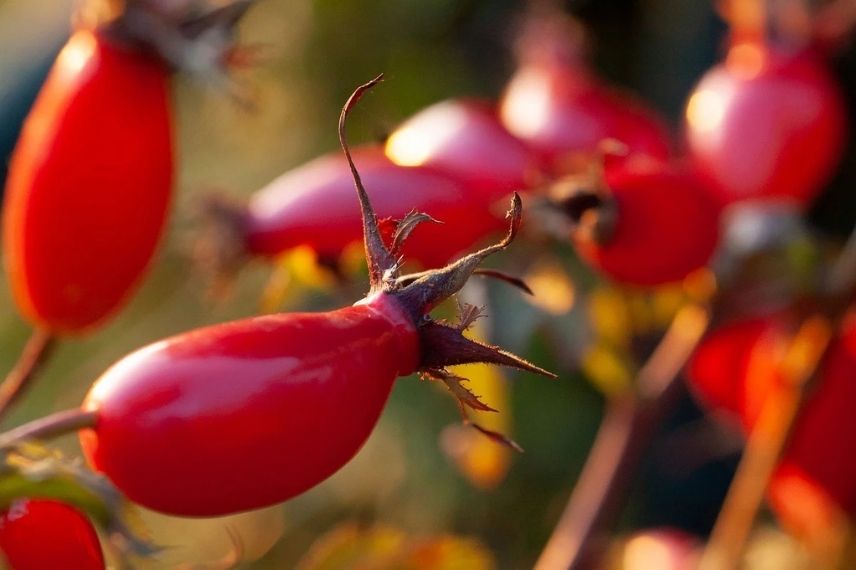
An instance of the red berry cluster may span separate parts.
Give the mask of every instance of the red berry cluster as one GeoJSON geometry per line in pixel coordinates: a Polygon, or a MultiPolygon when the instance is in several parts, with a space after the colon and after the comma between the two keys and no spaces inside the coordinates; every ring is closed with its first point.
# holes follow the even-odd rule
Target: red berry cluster
{"type": "MultiPolygon", "coordinates": [[[[356,304],[326,313],[281,313],[197,329],[144,347],[117,362],[95,382],[80,409],[21,429],[4,443],[54,434],[60,425],[78,429],[86,461],[136,503],[171,515],[210,516],[262,507],[289,499],[324,481],[357,454],[376,424],[397,377],[417,372],[446,384],[464,408],[487,409],[446,367],[485,361],[550,376],[545,370],[501,349],[469,339],[463,333],[479,313],[471,309],[457,326],[431,319],[431,310],[461,289],[485,258],[508,247],[521,229],[522,205],[518,191],[545,201],[565,218],[577,254],[617,284],[652,287],[681,281],[715,259],[724,298],[746,283],[746,253],[729,241],[737,232],[722,211],[757,203],[787,203],[801,211],[817,197],[837,167],[846,135],[843,99],[819,55],[754,40],[734,41],[723,63],[708,72],[687,99],[684,154],[679,156],[663,121],[636,99],[606,84],[587,64],[578,25],[553,15],[533,18],[521,38],[518,67],[497,103],[458,98],[427,107],[394,130],[385,143],[349,149],[344,123],[353,106],[380,78],[357,89],[342,111],[338,131],[344,154],[325,155],[280,176],[239,207],[217,198],[209,202],[216,232],[206,260],[218,270],[233,271],[250,257],[272,258],[298,246],[309,246],[321,260],[337,261],[349,245],[363,240],[372,289],[356,304]],[[504,239],[466,254],[506,227],[504,239]],[[404,259],[421,263],[421,272],[404,273],[404,259]]],[[[237,56],[229,40],[215,46],[213,61],[198,61],[188,47],[210,35],[188,32],[202,24],[229,33],[249,2],[228,2],[201,16],[162,11],[160,3],[139,1],[110,21],[76,31],[58,58],[28,120],[11,163],[4,207],[4,254],[16,304],[28,320],[53,336],[88,331],[116,313],[141,279],[160,239],[171,199],[173,178],[172,123],[168,96],[170,68],[216,71],[237,56]]],[[[773,507],[800,524],[801,507],[791,500],[794,481],[856,514],[856,463],[847,456],[854,429],[847,421],[856,363],[856,319],[843,323],[821,364],[816,389],[799,420],[771,484],[773,507]]],[[[736,415],[747,432],[754,428],[769,397],[783,386],[783,355],[799,323],[795,299],[761,299],[758,306],[777,310],[759,315],[725,303],[727,316],[696,351],[687,373],[707,405],[736,415]]],[[[27,554],[34,529],[51,534],[59,527],[82,528],[77,552],[61,554],[76,567],[104,567],[96,537],[76,510],[35,496],[12,504],[0,520],[0,548],[14,568],[29,568],[27,554]]],[[[39,554],[54,556],[68,546],[57,541],[39,554]]],[[[495,270],[483,273],[520,283],[495,270]]]]}

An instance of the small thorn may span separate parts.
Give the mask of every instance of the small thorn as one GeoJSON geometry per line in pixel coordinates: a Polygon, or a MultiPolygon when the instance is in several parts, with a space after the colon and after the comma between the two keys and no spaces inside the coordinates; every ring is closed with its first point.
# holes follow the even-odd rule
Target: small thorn
{"type": "Polygon", "coordinates": [[[497,410],[486,404],[475,394],[468,388],[462,385],[468,379],[453,374],[442,368],[436,369],[427,369],[424,374],[433,379],[443,382],[457,400],[463,415],[466,419],[465,406],[478,411],[489,412],[497,412],[497,410]]]}
{"type": "Polygon", "coordinates": [[[397,255],[406,240],[415,228],[422,223],[427,222],[438,224],[444,223],[437,220],[426,213],[411,211],[403,219],[398,222],[393,236],[391,250],[392,255],[397,255]]]}

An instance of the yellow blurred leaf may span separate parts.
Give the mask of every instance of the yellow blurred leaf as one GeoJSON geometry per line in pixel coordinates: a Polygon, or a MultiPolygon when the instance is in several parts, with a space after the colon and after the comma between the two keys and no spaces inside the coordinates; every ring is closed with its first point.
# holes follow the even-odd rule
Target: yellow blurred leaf
{"type": "Polygon", "coordinates": [[[633,333],[639,335],[645,335],[655,331],[656,328],[650,303],[650,297],[645,293],[634,291],[627,294],[625,298],[629,312],[633,333]]]}
{"type": "Polygon", "coordinates": [[[344,523],[317,540],[310,550],[297,566],[297,570],[492,570],[497,566],[490,552],[478,542],[472,539],[448,535],[421,537],[411,537],[399,530],[384,526],[362,527],[354,523],[344,523]]]}
{"type": "Polygon", "coordinates": [[[320,289],[328,289],[334,287],[336,283],[335,275],[328,269],[321,265],[315,252],[309,246],[301,246],[286,254],[281,262],[289,269],[293,279],[299,283],[308,287],[320,289]]]}
{"type": "Polygon", "coordinates": [[[633,329],[633,323],[629,306],[624,295],[617,288],[606,286],[597,289],[590,294],[588,300],[588,312],[596,338],[615,346],[629,347],[633,329]]]}
{"type": "Polygon", "coordinates": [[[324,290],[333,288],[336,284],[336,278],[331,270],[322,266],[313,250],[307,246],[301,246],[280,255],[273,264],[271,275],[262,294],[260,302],[260,313],[271,313],[280,311],[286,305],[297,304],[306,289],[317,289],[324,290]]]}
{"type": "Polygon", "coordinates": [[[350,244],[344,248],[339,261],[343,274],[348,276],[357,275],[367,272],[365,253],[364,246],[361,240],[350,244]]]}
{"type": "Polygon", "coordinates": [[[818,567],[812,565],[807,553],[796,540],[784,533],[770,526],[764,526],[757,529],[753,534],[747,546],[743,567],[747,570],[765,570],[769,569],[784,570],[807,570],[818,567]]]}
{"type": "Polygon", "coordinates": [[[598,390],[608,397],[616,396],[623,393],[632,386],[635,370],[629,358],[618,349],[605,343],[598,343],[591,347],[583,357],[581,364],[582,370],[598,390]]]}
{"type": "Polygon", "coordinates": [[[570,311],[575,301],[575,287],[566,271],[557,263],[553,261],[541,261],[534,265],[522,280],[532,289],[533,295],[525,297],[530,303],[549,313],[556,315],[561,315],[570,311]]]}
{"type": "Polygon", "coordinates": [[[496,566],[492,554],[481,544],[475,540],[451,535],[444,535],[416,542],[411,546],[407,559],[406,570],[493,570],[496,566]]]}
{"type": "Polygon", "coordinates": [[[658,289],[654,292],[651,298],[651,313],[653,323],[657,330],[666,330],[678,311],[686,302],[686,295],[682,286],[667,286],[658,289]]]}

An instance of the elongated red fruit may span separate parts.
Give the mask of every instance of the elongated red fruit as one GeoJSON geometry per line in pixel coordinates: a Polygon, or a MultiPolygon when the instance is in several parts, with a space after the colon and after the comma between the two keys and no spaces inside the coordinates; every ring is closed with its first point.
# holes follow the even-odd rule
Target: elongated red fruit
{"type": "Polygon", "coordinates": [[[713,186],[724,203],[753,198],[779,198],[805,205],[818,195],[837,167],[845,146],[847,116],[841,93],[823,62],[808,52],[789,53],[782,49],[755,43],[739,43],[730,49],[724,62],[714,67],[705,74],[690,96],[686,108],[685,134],[693,160],[701,172],[714,182],[713,186]]]}
{"type": "Polygon", "coordinates": [[[102,33],[83,30],[76,32],[62,50],[26,122],[10,164],[3,215],[3,245],[7,271],[17,306],[32,323],[55,332],[77,332],[92,326],[111,315],[127,299],[151,259],[163,227],[172,185],[172,148],[166,65],[156,58],[107,39],[102,33]]]}
{"type": "Polygon", "coordinates": [[[98,537],[90,521],[74,508],[56,501],[39,499],[18,499],[0,514],[0,555],[12,570],[44,570],[56,568],[72,568],[76,570],[103,570],[105,565],[98,537]]]}
{"type": "Polygon", "coordinates": [[[509,133],[501,123],[491,102],[474,99],[451,99],[431,105],[408,119],[391,133],[384,149],[392,161],[403,166],[427,166],[436,168],[466,182],[469,187],[482,193],[486,200],[492,201],[507,196],[512,192],[527,189],[538,183],[540,178],[536,160],[525,144],[509,133]]]}
{"type": "Polygon", "coordinates": [[[606,138],[622,142],[631,154],[642,154],[655,159],[667,159],[670,153],[669,134],[664,121],[634,97],[605,84],[588,66],[580,39],[581,31],[578,26],[555,14],[550,18],[532,21],[521,39],[518,68],[506,86],[500,105],[500,118],[510,132],[528,144],[554,172],[562,173],[581,156],[590,156],[606,138]]]}
{"type": "Polygon", "coordinates": [[[376,423],[396,376],[411,374],[419,365],[419,341],[415,326],[397,302],[379,294],[362,304],[327,313],[266,316],[202,329],[157,343],[125,358],[98,379],[83,407],[98,412],[96,429],[82,435],[83,448],[95,468],[103,472],[134,501],[157,510],[187,515],[202,516],[245,510],[286,500],[325,479],[350,459],[364,443],[376,423]]]}
{"type": "MultiPolygon", "coordinates": [[[[274,256],[297,246],[308,245],[321,257],[337,259],[346,247],[363,239],[359,205],[353,198],[353,182],[347,162],[338,154],[324,156],[279,177],[252,197],[245,212],[238,214],[238,239],[242,241],[245,253],[252,255],[274,256]]],[[[425,267],[439,267],[503,226],[502,218],[491,209],[495,205],[460,181],[432,168],[399,166],[390,161],[379,147],[365,147],[355,152],[354,158],[379,217],[400,219],[414,209],[440,220],[444,225],[426,224],[416,229],[405,245],[404,252],[408,258],[419,262],[425,267]]]]}

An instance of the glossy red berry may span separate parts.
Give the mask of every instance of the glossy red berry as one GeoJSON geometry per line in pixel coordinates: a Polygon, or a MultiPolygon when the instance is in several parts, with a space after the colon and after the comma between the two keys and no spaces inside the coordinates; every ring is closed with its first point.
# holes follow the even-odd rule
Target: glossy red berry
{"type": "Polygon", "coordinates": [[[167,66],[156,58],[110,40],[100,33],[83,30],[76,32],[62,50],[26,122],[10,164],[3,215],[3,246],[7,271],[15,301],[22,313],[35,325],[57,332],[78,332],[99,323],[116,311],[139,281],[158,243],[170,198],[173,173],[167,66]]]}
{"type": "Polygon", "coordinates": [[[497,118],[495,110],[490,102],[471,99],[456,99],[439,102],[424,109],[407,120],[391,133],[385,147],[386,154],[395,163],[404,166],[427,166],[436,168],[460,180],[464,180],[472,190],[481,192],[485,199],[492,201],[531,187],[539,181],[536,159],[522,142],[509,133],[497,118]]]}
{"type": "MultiPolygon", "coordinates": [[[[360,241],[362,234],[359,204],[354,199],[353,180],[347,163],[339,154],[322,157],[284,174],[253,195],[244,212],[237,213],[236,233],[245,255],[272,257],[302,245],[310,246],[321,258],[338,259],[346,247],[360,241]]],[[[416,229],[404,247],[404,255],[426,267],[439,267],[472,245],[503,227],[500,214],[492,209],[494,204],[459,180],[428,166],[403,167],[389,161],[381,148],[365,147],[355,152],[354,158],[368,192],[380,218],[400,219],[413,210],[424,212],[440,221],[442,225],[426,224],[416,229]]]]}
{"type": "Polygon", "coordinates": [[[572,43],[580,30],[571,30],[557,17],[531,23],[520,44],[519,65],[506,87],[501,101],[499,113],[503,123],[509,131],[529,145],[552,171],[566,172],[566,166],[581,156],[590,156],[605,139],[615,139],[624,144],[631,154],[641,154],[657,159],[666,159],[670,153],[670,140],[664,121],[634,97],[605,84],[589,67],[584,58],[581,47],[572,43]]]}
{"type": "Polygon", "coordinates": [[[712,186],[725,203],[754,198],[780,198],[807,205],[819,194],[837,166],[845,145],[847,117],[840,91],[823,62],[808,52],[789,53],[781,49],[755,43],[740,43],[730,49],[725,61],[707,72],[693,91],[687,103],[685,133],[691,156],[700,171],[713,182],[712,186]]]}
{"type": "Polygon", "coordinates": [[[0,555],[12,570],[44,570],[56,568],[72,568],[76,570],[103,570],[105,565],[98,537],[90,521],[76,509],[60,502],[42,499],[17,499],[0,515],[0,555]]]}
{"type": "Polygon", "coordinates": [[[95,469],[104,472],[132,500],[153,509],[178,515],[207,516],[240,511],[280,502],[302,492],[333,474],[359,450],[375,425],[396,377],[412,373],[419,364],[419,342],[415,326],[398,302],[381,293],[363,303],[329,313],[273,315],[205,328],[159,342],[124,358],[100,378],[87,397],[83,408],[98,412],[96,429],[81,434],[84,453],[95,469]]]}
{"type": "Polygon", "coordinates": [[[580,187],[564,200],[564,206],[576,226],[572,234],[578,252],[585,260],[614,280],[632,285],[651,286],[678,281],[707,264],[717,244],[720,211],[699,180],[692,172],[658,162],[632,160],[614,169],[608,169],[603,181],[605,188],[580,187]]]}

